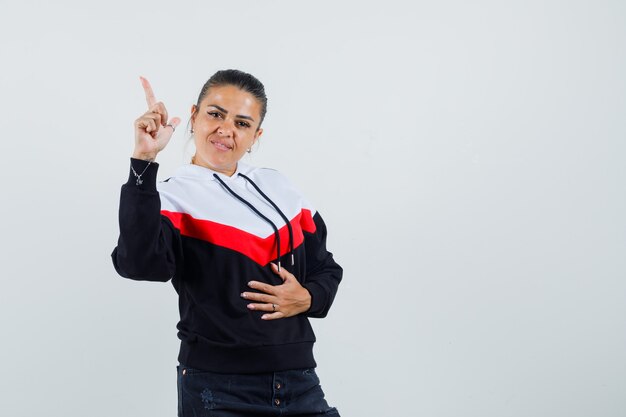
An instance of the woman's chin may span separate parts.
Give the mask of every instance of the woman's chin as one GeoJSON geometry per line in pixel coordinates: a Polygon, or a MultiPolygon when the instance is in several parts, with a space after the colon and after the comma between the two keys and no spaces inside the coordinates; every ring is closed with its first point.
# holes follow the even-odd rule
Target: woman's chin
{"type": "Polygon", "coordinates": [[[237,162],[226,161],[215,158],[203,157],[196,154],[191,162],[196,165],[202,166],[211,170],[230,175],[236,170],[237,162]]]}

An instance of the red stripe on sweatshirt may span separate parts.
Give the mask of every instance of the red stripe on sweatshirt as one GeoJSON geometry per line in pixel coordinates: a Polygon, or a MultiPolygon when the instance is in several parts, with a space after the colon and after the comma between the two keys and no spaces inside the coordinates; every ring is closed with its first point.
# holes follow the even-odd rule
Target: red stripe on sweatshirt
{"type": "MultiPolygon", "coordinates": [[[[181,235],[198,239],[239,252],[261,265],[264,266],[276,258],[276,241],[274,233],[266,238],[262,238],[232,226],[225,225],[208,220],[197,219],[186,213],[173,212],[162,209],[161,214],[167,217],[179,231],[181,235]]],[[[302,231],[314,234],[316,227],[310,209],[301,209],[303,210],[290,221],[293,231],[294,249],[303,243],[304,237],[302,231]]],[[[287,224],[279,229],[281,246],[280,250],[281,255],[289,253],[289,236],[287,224]]]]}

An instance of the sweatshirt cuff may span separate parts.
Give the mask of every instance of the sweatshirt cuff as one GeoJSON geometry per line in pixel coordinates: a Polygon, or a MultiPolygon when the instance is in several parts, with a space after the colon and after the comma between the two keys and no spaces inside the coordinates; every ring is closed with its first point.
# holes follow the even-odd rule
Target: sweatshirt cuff
{"type": "Polygon", "coordinates": [[[303,285],[309,292],[311,296],[311,304],[309,310],[304,313],[310,315],[314,315],[319,314],[324,311],[326,296],[326,292],[324,288],[317,284],[312,282],[313,283],[306,283],[303,285]]]}
{"type": "Polygon", "coordinates": [[[153,161],[152,162],[130,157],[130,164],[129,177],[126,184],[140,189],[149,190],[156,190],[157,173],[159,164],[153,161]]]}

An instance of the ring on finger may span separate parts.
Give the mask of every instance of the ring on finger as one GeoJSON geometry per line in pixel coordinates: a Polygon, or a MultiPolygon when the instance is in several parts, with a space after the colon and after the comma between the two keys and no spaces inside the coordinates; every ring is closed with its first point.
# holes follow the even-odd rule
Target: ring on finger
{"type": "Polygon", "coordinates": [[[175,132],[175,128],[172,124],[168,123],[165,127],[169,127],[168,126],[172,128],[173,130],[173,132],[175,132]]]}
{"type": "Polygon", "coordinates": [[[277,308],[276,304],[272,304],[273,312],[276,312],[276,306],[277,308]]]}

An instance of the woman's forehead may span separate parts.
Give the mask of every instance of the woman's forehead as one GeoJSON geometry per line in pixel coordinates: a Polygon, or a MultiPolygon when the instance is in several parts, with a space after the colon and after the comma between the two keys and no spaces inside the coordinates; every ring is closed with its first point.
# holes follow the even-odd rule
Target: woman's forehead
{"type": "Polygon", "coordinates": [[[227,85],[225,86],[216,86],[209,89],[201,104],[206,105],[213,101],[218,101],[225,104],[230,102],[232,105],[249,106],[260,106],[257,99],[250,93],[232,85],[227,85]]]}

